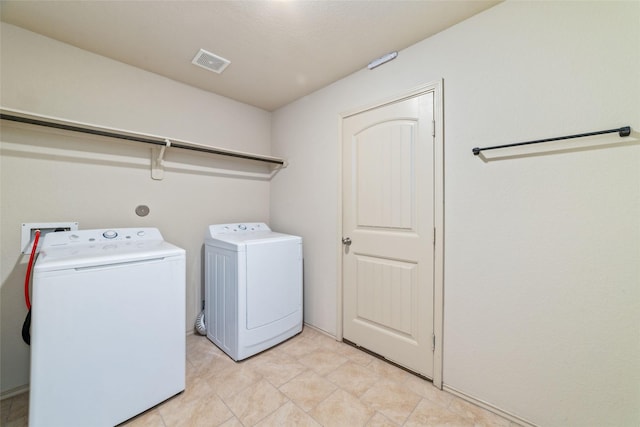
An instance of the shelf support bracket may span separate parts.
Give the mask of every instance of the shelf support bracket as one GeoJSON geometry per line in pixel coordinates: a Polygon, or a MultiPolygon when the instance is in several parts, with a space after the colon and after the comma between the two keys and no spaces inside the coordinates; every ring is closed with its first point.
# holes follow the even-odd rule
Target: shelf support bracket
{"type": "Polygon", "coordinates": [[[164,156],[166,148],[171,147],[171,142],[169,139],[165,139],[165,145],[158,147],[153,147],[151,155],[151,175],[152,179],[157,180],[162,180],[164,177],[164,156]]]}

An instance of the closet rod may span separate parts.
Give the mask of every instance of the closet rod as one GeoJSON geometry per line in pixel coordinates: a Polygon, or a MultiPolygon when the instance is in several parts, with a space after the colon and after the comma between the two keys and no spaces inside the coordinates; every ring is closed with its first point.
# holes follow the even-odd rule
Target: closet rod
{"type": "MultiPolygon", "coordinates": [[[[132,141],[162,146],[167,146],[166,139],[154,139],[150,137],[133,134],[127,134],[118,132],[56,122],[4,113],[0,113],[0,119],[29,124],[83,133],[108,137],[132,141]]],[[[276,164],[283,166],[285,165],[285,161],[281,159],[264,156],[260,156],[237,152],[229,151],[203,146],[191,145],[171,140],[170,146],[182,149],[208,153],[276,164]]]]}
{"type": "Polygon", "coordinates": [[[620,137],[625,137],[630,135],[631,131],[630,125],[616,129],[612,129],[579,134],[557,137],[537,140],[503,145],[480,148],[476,147],[472,149],[474,155],[479,155],[481,151],[505,148],[539,143],[584,137],[618,132],[620,137]]]}

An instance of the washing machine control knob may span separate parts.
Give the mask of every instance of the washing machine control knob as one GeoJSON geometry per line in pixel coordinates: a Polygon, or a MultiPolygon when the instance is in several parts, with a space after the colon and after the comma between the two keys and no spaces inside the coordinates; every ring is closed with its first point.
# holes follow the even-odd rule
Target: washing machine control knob
{"type": "Polygon", "coordinates": [[[118,236],[118,233],[114,230],[108,230],[103,233],[103,236],[108,239],[112,239],[118,236]]]}
{"type": "Polygon", "coordinates": [[[239,224],[238,227],[239,229],[244,231],[245,230],[247,229],[246,225],[242,224],[239,224]]]}

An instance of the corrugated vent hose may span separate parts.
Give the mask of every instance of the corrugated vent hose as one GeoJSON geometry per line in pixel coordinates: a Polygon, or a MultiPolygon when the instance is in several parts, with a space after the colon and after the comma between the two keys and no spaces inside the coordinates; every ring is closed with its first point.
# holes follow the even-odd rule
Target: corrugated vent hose
{"type": "Polygon", "coordinates": [[[204,309],[197,317],[196,319],[195,326],[196,331],[201,335],[206,335],[205,314],[204,309]]]}

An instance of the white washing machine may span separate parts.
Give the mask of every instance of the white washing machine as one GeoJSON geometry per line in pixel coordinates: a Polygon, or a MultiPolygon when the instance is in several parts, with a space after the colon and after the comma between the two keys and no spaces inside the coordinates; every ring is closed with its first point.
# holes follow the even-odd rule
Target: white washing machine
{"type": "Polygon", "coordinates": [[[205,240],[205,319],[207,326],[207,337],[233,359],[239,361],[271,347],[301,332],[303,319],[302,311],[302,266],[303,261],[301,237],[274,232],[264,223],[249,223],[245,224],[221,224],[209,226],[205,240]]]}
{"type": "Polygon", "coordinates": [[[29,426],[114,426],[183,391],[185,387],[185,251],[164,241],[156,228],[126,228],[109,230],[80,230],[46,234],[34,268],[31,334],[31,369],[29,415],[29,426]]]}

